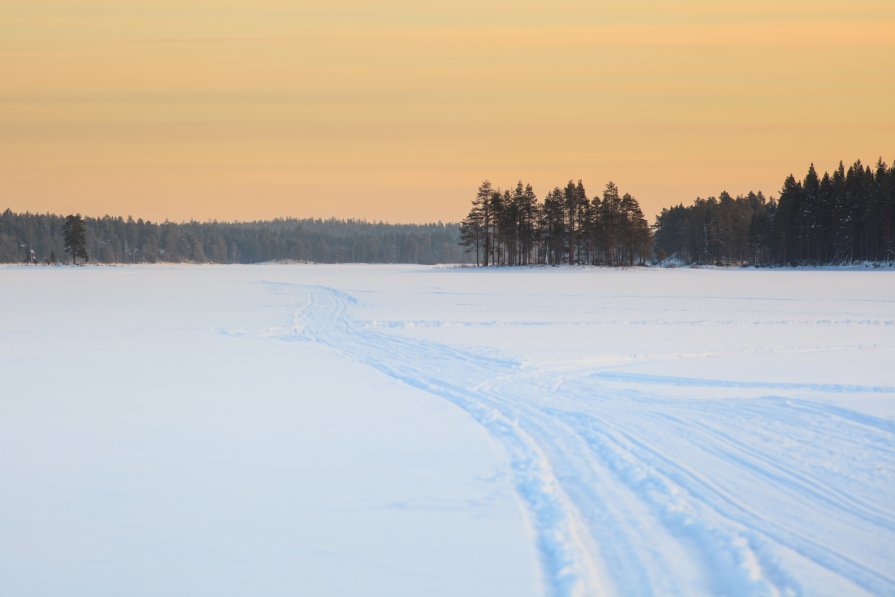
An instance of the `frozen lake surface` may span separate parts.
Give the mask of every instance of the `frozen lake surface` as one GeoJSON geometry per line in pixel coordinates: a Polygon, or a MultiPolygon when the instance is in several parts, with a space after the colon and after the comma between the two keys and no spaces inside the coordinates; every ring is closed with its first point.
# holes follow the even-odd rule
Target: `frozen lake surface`
{"type": "Polygon", "coordinates": [[[266,266],[0,267],[0,586],[4,595],[718,595],[895,595],[895,273],[882,271],[518,269],[485,270],[398,266],[266,266]]]}

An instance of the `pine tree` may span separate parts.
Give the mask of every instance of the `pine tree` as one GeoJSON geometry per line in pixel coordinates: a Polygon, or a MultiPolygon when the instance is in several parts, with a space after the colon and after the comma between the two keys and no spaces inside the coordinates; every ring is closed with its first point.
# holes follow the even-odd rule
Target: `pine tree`
{"type": "Polygon", "coordinates": [[[603,251],[604,241],[604,230],[602,218],[602,203],[599,195],[595,195],[590,203],[590,212],[588,226],[588,231],[590,259],[589,262],[593,265],[605,263],[603,251]]]}
{"type": "Polygon", "coordinates": [[[481,229],[483,248],[483,266],[488,267],[492,248],[492,238],[493,216],[491,199],[493,191],[490,181],[486,180],[480,185],[473,203],[473,211],[477,211],[479,225],[481,229]]]}
{"type": "Polygon", "coordinates": [[[522,245],[523,265],[529,264],[533,247],[538,240],[538,221],[540,214],[540,207],[536,196],[531,185],[527,184],[525,187],[520,208],[521,229],[520,234],[520,240],[522,245]]]}
{"type": "Polygon", "coordinates": [[[86,231],[83,219],[79,214],[74,215],[68,215],[63,226],[63,231],[65,252],[71,256],[72,263],[76,265],[79,257],[87,262],[88,258],[86,247],[86,231]]]}
{"type": "Polygon", "coordinates": [[[575,240],[576,258],[575,263],[579,264],[588,262],[590,253],[588,245],[590,224],[592,218],[591,205],[589,201],[582,181],[579,179],[575,188],[576,215],[575,220],[575,240]]]}
{"type": "Polygon", "coordinates": [[[546,264],[557,265],[562,262],[566,232],[564,224],[564,217],[565,213],[563,191],[556,187],[545,198],[542,212],[541,231],[545,247],[544,254],[546,264]]]}
{"type": "Polygon", "coordinates": [[[475,206],[461,223],[460,232],[460,244],[470,250],[474,247],[476,258],[476,266],[480,266],[480,252],[482,237],[481,212],[475,206]]]}
{"type": "Polygon", "coordinates": [[[604,247],[605,263],[609,265],[615,265],[619,262],[618,248],[622,214],[621,205],[621,199],[618,188],[611,180],[605,187],[600,205],[600,218],[602,223],[604,235],[604,247]]]}
{"type": "Polygon", "coordinates": [[[587,209],[587,198],[582,181],[578,181],[577,185],[570,179],[563,191],[562,198],[564,210],[565,229],[567,240],[566,245],[568,265],[576,264],[576,249],[580,243],[583,230],[582,221],[580,212],[587,209]]]}
{"type": "Polygon", "coordinates": [[[638,203],[634,197],[627,193],[622,197],[621,204],[624,216],[622,223],[624,230],[622,237],[624,246],[623,252],[629,266],[634,265],[635,259],[641,266],[650,255],[651,234],[649,226],[638,203]]]}
{"type": "Polygon", "coordinates": [[[490,258],[492,265],[500,265],[501,251],[502,247],[501,242],[501,227],[504,203],[503,200],[503,193],[498,189],[493,190],[487,202],[489,207],[490,223],[488,227],[490,240],[491,256],[490,258]]]}

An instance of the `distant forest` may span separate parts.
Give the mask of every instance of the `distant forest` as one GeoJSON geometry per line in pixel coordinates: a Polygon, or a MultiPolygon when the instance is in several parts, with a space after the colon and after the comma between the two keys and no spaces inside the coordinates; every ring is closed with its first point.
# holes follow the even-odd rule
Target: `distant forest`
{"type": "MultiPolygon", "coordinates": [[[[541,202],[530,185],[519,182],[514,189],[500,190],[484,180],[473,199],[470,211],[460,224],[397,225],[353,220],[283,219],[245,223],[158,223],[121,217],[83,218],[86,253],[90,261],[105,263],[254,263],[279,260],[326,263],[474,263],[482,266],[575,264],[625,266],[650,264],[777,265],[823,265],[859,262],[895,262],[895,164],[890,168],[881,159],[873,169],[856,162],[847,169],[841,162],[835,171],[819,176],[812,164],[802,181],[790,175],[783,184],[779,197],[765,197],[761,192],[733,197],[727,193],[664,209],[650,227],[636,199],[609,182],[601,194],[589,198],[581,180],[552,189],[541,202]]],[[[68,261],[63,236],[63,215],[15,213],[8,209],[0,215],[0,263],[55,263],[68,261]]]]}
{"type": "MultiPolygon", "coordinates": [[[[154,223],[138,219],[105,216],[101,218],[84,218],[86,233],[86,249],[90,262],[109,263],[133,263],[180,262],[201,263],[254,263],[278,260],[325,263],[462,263],[466,257],[459,243],[459,226],[455,224],[414,224],[398,225],[351,220],[283,219],[245,223],[194,222],[182,223],[154,223]]],[[[64,252],[63,229],[65,217],[51,214],[17,214],[8,209],[0,215],[0,263],[51,263],[69,261],[64,252]]]]}
{"type": "Polygon", "coordinates": [[[874,168],[864,167],[859,160],[846,170],[841,162],[835,171],[819,176],[812,164],[803,180],[799,181],[791,175],[786,179],[777,199],[766,199],[760,192],[734,198],[725,192],[717,198],[698,199],[690,206],[680,205],[661,211],[654,227],[654,247],[656,258],[687,264],[820,265],[895,261],[895,164],[889,169],[881,159],[874,168]]]}

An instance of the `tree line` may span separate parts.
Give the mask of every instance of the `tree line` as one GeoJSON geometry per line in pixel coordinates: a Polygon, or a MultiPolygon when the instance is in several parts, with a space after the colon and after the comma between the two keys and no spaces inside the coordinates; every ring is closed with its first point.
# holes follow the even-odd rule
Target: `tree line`
{"type": "MultiPolygon", "coordinates": [[[[106,216],[77,218],[81,224],[69,222],[83,238],[83,253],[66,251],[66,217],[52,214],[15,213],[8,209],[0,214],[0,263],[54,263],[77,259],[103,263],[154,263],[158,262],[225,263],[254,263],[279,260],[325,263],[463,263],[466,257],[459,243],[460,232],[458,224],[390,224],[338,219],[282,219],[241,223],[208,222],[156,223],[139,219],[106,216]]],[[[82,250],[76,242],[74,250],[82,250]]]]}
{"type": "Polygon", "coordinates": [[[475,195],[469,213],[460,224],[384,224],[357,220],[283,219],[238,223],[213,222],[161,223],[117,217],[90,218],[5,211],[0,214],[0,263],[57,263],[66,259],[110,263],[190,262],[197,263],[253,263],[281,260],[327,263],[474,263],[485,266],[545,264],[632,265],[653,262],[688,264],[748,265],[826,265],[860,261],[895,262],[895,168],[880,160],[873,169],[858,161],[846,169],[842,163],[831,173],[818,174],[812,164],[802,180],[787,176],[778,197],[766,197],[760,192],[733,197],[727,193],[663,209],[650,227],[636,199],[609,181],[601,194],[589,198],[581,180],[550,190],[541,202],[530,185],[520,181],[513,189],[501,190],[485,180],[475,195]]]}
{"type": "Polygon", "coordinates": [[[725,192],[716,197],[698,198],[689,206],[679,205],[661,210],[655,225],[654,246],[657,259],[689,264],[816,265],[843,264],[858,261],[895,262],[895,164],[890,168],[880,159],[874,169],[857,161],[847,169],[840,163],[837,169],[819,176],[812,164],[802,181],[791,175],[784,182],[778,198],[765,198],[760,192],[734,198],[725,192]]]}
{"type": "Polygon", "coordinates": [[[513,190],[499,190],[486,179],[479,188],[468,214],[460,226],[460,242],[475,258],[476,264],[486,266],[544,264],[630,265],[647,263],[652,254],[650,228],[637,201],[629,194],[621,195],[616,185],[609,181],[601,195],[589,199],[582,182],[569,181],[564,188],[554,187],[540,203],[530,184],[519,181],[513,190]]]}

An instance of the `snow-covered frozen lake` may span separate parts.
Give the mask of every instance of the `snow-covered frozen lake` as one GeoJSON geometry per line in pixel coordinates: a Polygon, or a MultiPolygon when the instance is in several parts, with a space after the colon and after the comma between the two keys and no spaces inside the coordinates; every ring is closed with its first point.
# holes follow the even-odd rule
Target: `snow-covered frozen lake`
{"type": "Polygon", "coordinates": [[[895,595],[895,271],[519,269],[484,270],[399,266],[272,266],[0,267],[0,595],[386,595],[826,595],[895,595]]]}

